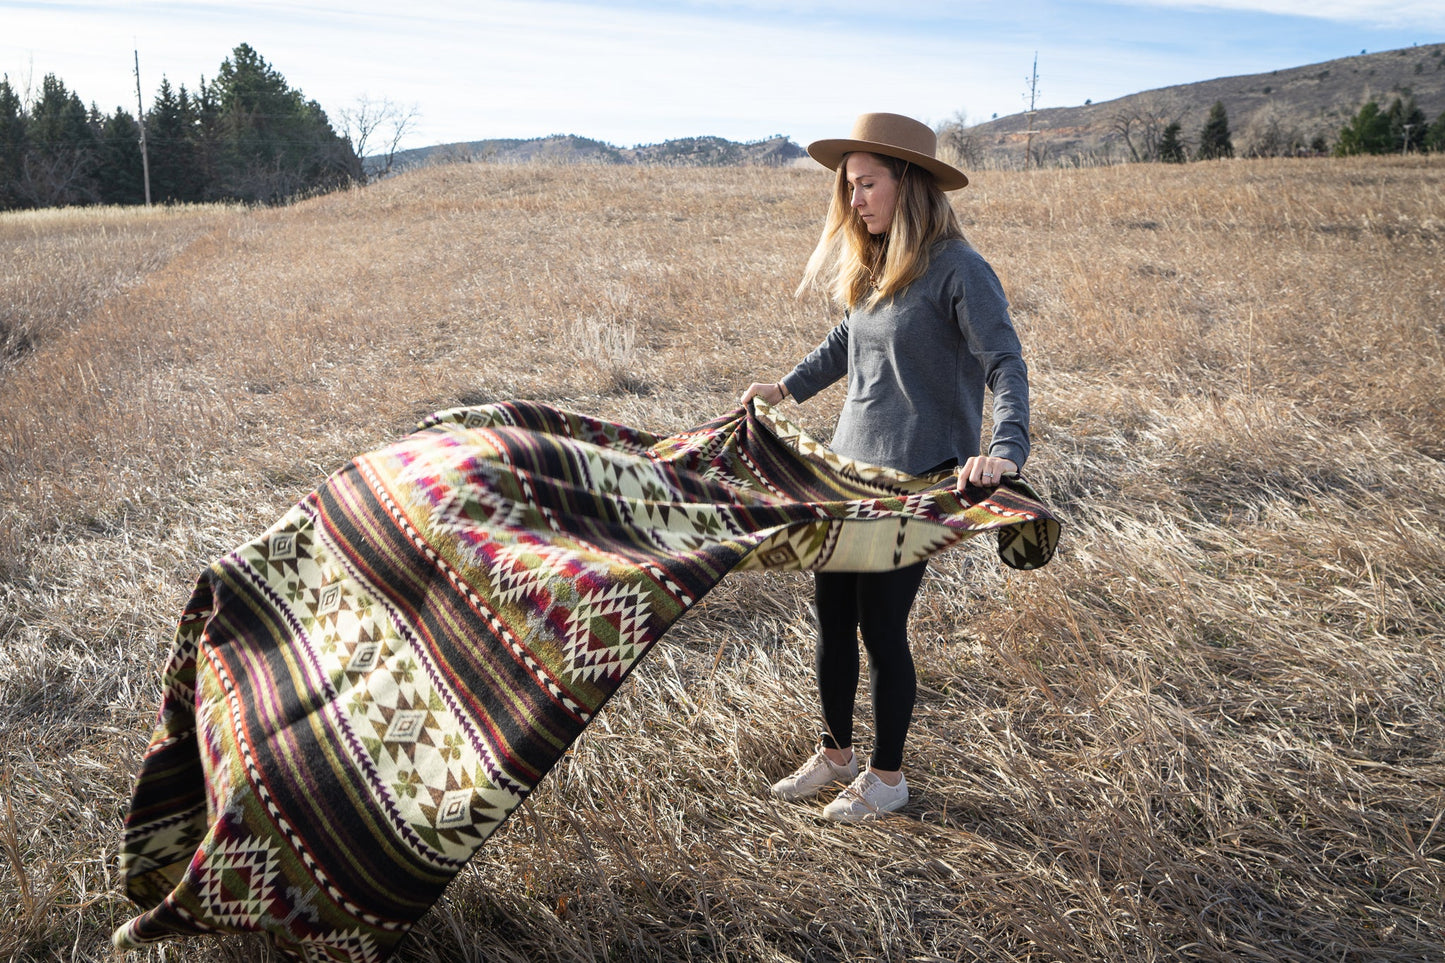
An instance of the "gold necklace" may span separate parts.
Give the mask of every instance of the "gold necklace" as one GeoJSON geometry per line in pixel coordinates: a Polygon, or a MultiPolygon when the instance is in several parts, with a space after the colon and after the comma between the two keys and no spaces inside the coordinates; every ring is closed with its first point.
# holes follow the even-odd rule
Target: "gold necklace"
{"type": "Polygon", "coordinates": [[[869,276],[870,287],[875,290],[881,290],[881,283],[878,274],[886,255],[886,250],[883,245],[879,245],[876,251],[870,258],[870,263],[864,266],[869,276]]]}

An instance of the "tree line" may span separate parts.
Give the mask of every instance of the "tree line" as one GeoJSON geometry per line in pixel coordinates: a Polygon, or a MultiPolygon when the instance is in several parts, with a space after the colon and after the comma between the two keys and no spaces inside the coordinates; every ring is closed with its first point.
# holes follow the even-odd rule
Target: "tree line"
{"type": "Polygon", "coordinates": [[[1431,124],[1411,96],[1404,99],[1397,96],[1387,109],[1381,110],[1379,103],[1372,99],[1363,105],[1341,130],[1334,152],[1338,156],[1357,154],[1382,154],[1406,152],[1445,152],[1445,111],[1431,124]]]}
{"type": "MultiPolygon", "coordinates": [[[[1342,126],[1332,149],[1324,135],[1317,135],[1307,144],[1299,134],[1285,129],[1281,118],[1273,115],[1262,118],[1250,132],[1250,141],[1246,156],[1289,156],[1306,154],[1343,156],[1370,154],[1445,152],[1445,111],[1432,124],[1410,96],[1397,96],[1388,108],[1382,110],[1377,100],[1369,100],[1342,126]]],[[[1222,102],[1215,102],[1197,137],[1197,147],[1191,152],[1182,135],[1182,125],[1175,119],[1163,126],[1150,156],[1135,156],[1135,160],[1154,160],[1177,163],[1234,156],[1235,150],[1225,107],[1222,102]]]]}
{"type": "MultiPolygon", "coordinates": [[[[1133,98],[1107,121],[1116,148],[1106,147],[1091,162],[1114,163],[1113,152],[1121,146],[1128,161],[1181,163],[1237,156],[1270,157],[1445,152],[1445,111],[1431,122],[1406,90],[1383,109],[1377,100],[1368,101],[1342,125],[1333,141],[1323,132],[1308,138],[1300,132],[1289,110],[1281,105],[1268,105],[1250,115],[1240,136],[1232,130],[1224,102],[1216,100],[1195,137],[1185,133],[1183,119],[1190,109],[1177,98],[1160,92],[1133,98]]],[[[975,168],[983,163],[989,149],[985,141],[960,113],[938,128],[940,147],[956,161],[975,168]]],[[[1049,147],[1042,138],[1035,138],[1026,165],[1041,166],[1048,160],[1049,147]]]]}
{"type": "MultiPolygon", "coordinates": [[[[211,83],[202,79],[195,92],[164,79],[144,120],[151,200],[162,203],[221,201],[277,203],[299,195],[336,188],[363,179],[362,163],[349,139],[338,134],[319,105],[296,90],[250,46],[242,43],[223,62],[211,83]]],[[[0,79],[0,210],[95,204],[140,204],[146,201],[146,165],[142,158],[140,122],[122,107],[109,116],[85,104],[57,76],[46,74],[37,93],[24,99],[7,77],[0,79]]]]}

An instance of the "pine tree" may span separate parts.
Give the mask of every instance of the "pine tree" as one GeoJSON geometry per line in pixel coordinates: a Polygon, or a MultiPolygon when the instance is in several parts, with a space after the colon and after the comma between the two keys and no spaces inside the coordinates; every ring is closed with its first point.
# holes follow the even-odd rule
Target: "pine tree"
{"type": "Polygon", "coordinates": [[[97,133],[90,123],[90,116],[80,98],[67,90],[64,84],[54,74],[47,74],[42,81],[41,96],[31,110],[26,127],[27,146],[18,187],[23,196],[38,207],[90,203],[98,199],[92,175],[96,164],[97,133]]]}
{"type": "Polygon", "coordinates": [[[20,99],[6,78],[0,79],[0,211],[23,205],[17,188],[22,173],[26,146],[26,119],[20,99]]]}
{"type": "Polygon", "coordinates": [[[1397,96],[1385,115],[1388,125],[1388,134],[1389,146],[1385,152],[1418,152],[1423,150],[1428,130],[1428,120],[1416,104],[1414,98],[1410,96],[1403,100],[1397,96]]]}
{"type": "Polygon", "coordinates": [[[320,106],[295,90],[253,49],[242,43],[222,65],[212,88],[218,107],[216,131],[218,151],[217,168],[222,193],[238,199],[274,203],[307,191],[332,188],[362,178],[360,161],[347,143],[335,133],[320,106]]]}
{"type": "Polygon", "coordinates": [[[1187,150],[1180,138],[1181,124],[1176,121],[1171,123],[1164,129],[1159,147],[1159,161],[1173,163],[1185,163],[1187,159],[1187,150]]]}
{"type": "Polygon", "coordinates": [[[97,161],[94,177],[98,198],[102,203],[122,205],[144,204],[145,198],[143,165],[139,141],[140,135],[139,123],[128,113],[118,107],[115,114],[100,120],[100,132],[98,136],[97,161]]]}
{"type": "Polygon", "coordinates": [[[206,192],[206,178],[198,160],[197,143],[199,118],[184,85],[178,91],[172,87],[164,76],[149,113],[147,135],[151,161],[152,198],[163,203],[198,202],[204,199],[206,192]]]}
{"type": "MultiPolygon", "coordinates": [[[[196,96],[163,80],[147,124],[153,195],[164,201],[241,200],[268,203],[364,180],[361,162],[348,140],[337,135],[320,105],[295,90],[252,48],[241,44],[222,65],[218,76],[210,85],[203,78],[196,96]]],[[[90,109],[54,75],[45,76],[40,95],[29,111],[5,78],[0,80],[0,208],[92,203],[140,203],[144,198],[137,121],[121,109],[109,117],[90,109]]]]}
{"type": "Polygon", "coordinates": [[[1211,109],[1200,134],[1200,141],[1196,156],[1196,160],[1208,160],[1233,157],[1234,151],[1228,124],[1226,111],[1222,101],[1216,101],[1211,109]]]}
{"type": "Polygon", "coordinates": [[[1445,110],[1441,113],[1430,127],[1426,136],[1425,149],[1434,152],[1445,152],[1445,110]]]}
{"type": "Polygon", "coordinates": [[[1370,100],[1341,128],[1340,137],[1334,152],[1336,156],[1347,156],[1357,154],[1379,154],[1389,152],[1391,141],[1390,122],[1388,116],[1381,111],[1377,102],[1370,100]]]}
{"type": "Polygon", "coordinates": [[[197,91],[190,99],[190,104],[195,116],[195,124],[192,136],[198,182],[204,200],[225,199],[221,188],[220,159],[222,153],[220,123],[220,108],[214,84],[208,84],[202,77],[197,91]]]}

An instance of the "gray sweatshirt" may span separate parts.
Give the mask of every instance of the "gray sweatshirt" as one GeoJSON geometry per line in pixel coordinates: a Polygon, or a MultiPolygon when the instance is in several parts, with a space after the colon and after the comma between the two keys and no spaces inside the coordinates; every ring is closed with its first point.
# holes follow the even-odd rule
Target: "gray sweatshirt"
{"type": "Polygon", "coordinates": [[[871,309],[864,307],[852,311],[781,381],[798,403],[803,402],[847,374],[847,394],[830,447],[838,454],[919,475],[954,458],[960,464],[979,452],[985,385],[994,393],[993,428],[989,455],[1008,458],[1022,468],[1030,450],[1028,374],[1001,285],[988,263],[966,243],[954,240],[934,247],[927,272],[898,294],[871,309]]]}

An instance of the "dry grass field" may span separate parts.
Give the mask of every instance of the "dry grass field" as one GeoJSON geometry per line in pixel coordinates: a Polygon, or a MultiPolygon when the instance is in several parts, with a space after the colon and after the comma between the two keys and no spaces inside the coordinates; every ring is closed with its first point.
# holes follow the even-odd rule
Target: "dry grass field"
{"type": "MultiPolygon", "coordinates": [[[[956,199],[968,233],[1005,281],[1036,385],[1035,454],[1026,473],[1068,521],[1059,557],[1040,573],[1003,571],[984,542],[947,552],[931,569],[912,624],[922,690],[906,764],[915,799],[900,815],[862,828],[823,824],[815,806],[774,804],[765,788],[807,753],[816,730],[806,576],[732,575],[664,640],[526,805],[497,833],[403,946],[400,961],[1272,961],[1445,961],[1445,158],[1209,163],[984,174],[956,199]]],[[[730,409],[748,380],[780,375],[834,323],[826,304],[790,296],[820,224],[827,175],[815,170],[508,167],[437,167],[282,209],[89,210],[0,215],[0,908],[0,960],[110,960],[109,931],[134,912],[120,892],[115,859],[123,810],[151,725],[174,619],[202,565],[263,528],[352,455],[399,436],[433,408],[528,397],[656,430],[675,431],[730,409]]],[[[134,961],[275,959],[255,936],[177,940],[131,956],[134,961]]],[[[797,411],[825,438],[841,397],[836,388],[797,411]]]]}

